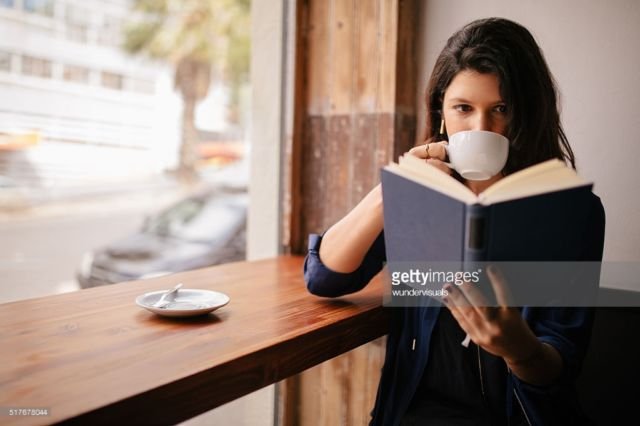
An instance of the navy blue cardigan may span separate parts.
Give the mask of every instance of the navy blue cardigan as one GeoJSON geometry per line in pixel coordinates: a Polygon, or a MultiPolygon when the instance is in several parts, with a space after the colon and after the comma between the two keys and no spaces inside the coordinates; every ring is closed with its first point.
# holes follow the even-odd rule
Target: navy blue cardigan
{"type": "MultiPolygon", "coordinates": [[[[563,374],[550,386],[536,386],[526,383],[510,372],[507,381],[506,410],[509,417],[513,416],[516,410],[521,410],[530,425],[557,425],[584,424],[574,386],[589,342],[594,313],[592,308],[578,308],[524,307],[520,312],[540,341],[550,344],[558,351],[563,360],[563,374]]],[[[417,388],[427,364],[431,334],[439,312],[439,306],[391,308],[391,327],[387,340],[386,355],[370,425],[398,425],[407,408],[417,388]],[[413,339],[416,347],[412,349],[413,339]]],[[[319,256],[319,248],[323,237],[315,234],[310,235],[308,252],[304,265],[304,276],[308,290],[315,295],[327,297],[336,297],[355,292],[363,288],[382,268],[386,258],[382,232],[368,251],[360,267],[351,273],[338,273],[330,270],[322,262],[319,256]]],[[[581,258],[585,261],[601,261],[604,241],[605,215],[600,199],[595,194],[589,214],[589,221],[581,258]]]]}

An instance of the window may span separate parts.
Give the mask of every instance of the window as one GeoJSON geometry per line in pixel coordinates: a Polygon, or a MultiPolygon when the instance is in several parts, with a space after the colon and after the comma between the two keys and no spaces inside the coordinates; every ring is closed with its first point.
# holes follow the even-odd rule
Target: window
{"type": "Polygon", "coordinates": [[[89,11],[87,9],[76,7],[68,3],[65,10],[66,32],[67,39],[84,43],[87,43],[88,24],[90,23],[89,11]]]}
{"type": "Polygon", "coordinates": [[[6,52],[0,51],[0,71],[4,71],[9,72],[11,71],[11,59],[12,55],[8,52],[6,52]]]}
{"type": "Polygon", "coordinates": [[[71,65],[64,65],[63,79],[66,81],[79,83],[83,83],[85,84],[89,82],[89,69],[83,67],[71,65]]]}
{"type": "Polygon", "coordinates": [[[108,72],[102,72],[102,86],[108,88],[118,90],[122,90],[123,86],[123,76],[119,74],[108,72]]]}
{"type": "Polygon", "coordinates": [[[51,78],[52,72],[52,66],[51,61],[39,58],[28,56],[22,56],[22,74],[33,76],[45,78],[51,78]]]}
{"type": "Polygon", "coordinates": [[[98,42],[104,45],[119,46],[122,41],[122,29],[125,23],[122,20],[115,17],[109,16],[104,16],[102,24],[98,32],[98,42]]]}
{"type": "MultiPolygon", "coordinates": [[[[181,185],[181,173],[175,173],[181,162],[183,116],[181,92],[176,92],[171,81],[175,70],[170,61],[148,59],[148,49],[135,54],[126,51],[124,42],[156,22],[158,12],[166,22],[157,34],[147,33],[144,38],[168,37],[168,59],[178,55],[192,43],[215,46],[232,42],[211,39],[210,34],[185,22],[202,12],[202,4],[241,5],[246,8],[232,25],[248,43],[250,34],[248,0],[218,1],[178,1],[175,8],[158,6],[170,0],[0,0],[0,132],[27,141],[41,141],[18,155],[0,156],[0,253],[1,275],[16,285],[0,287],[0,302],[80,289],[81,284],[100,285],[162,273],[190,268],[198,259],[206,261],[206,266],[245,255],[244,226],[247,206],[221,205],[234,194],[225,194],[212,205],[186,206],[180,217],[167,217],[168,222],[160,224],[161,231],[185,239],[185,245],[169,244],[158,248],[156,235],[131,248],[117,249],[119,239],[137,238],[144,218],[157,216],[159,208],[174,199],[192,195],[192,188],[181,185]],[[65,204],[70,197],[93,207],[97,201],[109,214],[96,214],[83,208],[68,212],[79,219],[65,242],[64,259],[59,259],[59,232],[66,233],[55,220],[38,231],[38,239],[21,232],[12,239],[4,238],[3,230],[12,228],[11,219],[37,221],[25,199],[30,194],[53,207],[65,204]],[[194,248],[191,238],[205,238],[206,253],[194,248]],[[121,198],[136,197],[135,206],[122,210],[121,198]],[[2,191],[3,185],[16,187],[16,191],[2,191]],[[86,227],[82,226],[85,217],[93,221],[86,227]],[[134,7],[145,4],[149,12],[134,7]],[[221,241],[215,248],[209,241],[221,241]]],[[[225,140],[214,139],[214,158],[197,143],[186,151],[192,166],[187,176],[202,177],[203,186],[211,185],[245,194],[248,169],[245,162],[229,165],[244,156],[244,120],[250,118],[248,80],[238,90],[243,102],[233,118],[230,109],[232,95],[220,73],[207,92],[210,108],[200,113],[197,130],[188,142],[209,141],[210,134],[223,135],[225,140]],[[227,141],[233,143],[233,148],[217,146],[227,141]],[[217,173],[224,168],[224,178],[217,173]]],[[[248,69],[248,47],[237,50],[248,69]]],[[[237,14],[225,11],[222,25],[237,14]]],[[[55,218],[61,210],[57,208],[49,209],[55,218]]],[[[227,65],[216,62],[216,69],[227,69],[227,65]]]]}
{"type": "Polygon", "coordinates": [[[69,40],[71,40],[83,43],[87,43],[87,29],[86,25],[74,24],[67,24],[66,29],[66,35],[69,40]]]}
{"type": "Polygon", "coordinates": [[[54,6],[54,0],[23,0],[23,8],[25,11],[35,13],[46,16],[51,17],[53,16],[54,6]]]}

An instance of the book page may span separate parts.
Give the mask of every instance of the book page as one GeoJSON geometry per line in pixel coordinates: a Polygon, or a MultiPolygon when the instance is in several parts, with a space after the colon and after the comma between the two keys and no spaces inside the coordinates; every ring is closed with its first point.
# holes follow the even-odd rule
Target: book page
{"type": "Polygon", "coordinates": [[[578,175],[574,170],[558,159],[552,159],[527,168],[504,178],[497,182],[479,195],[481,204],[487,205],[510,200],[587,185],[589,183],[578,175]]]}
{"type": "Polygon", "coordinates": [[[536,175],[540,175],[559,168],[566,168],[565,164],[561,161],[557,159],[552,159],[541,163],[534,165],[505,177],[488,188],[481,194],[485,197],[491,197],[491,194],[495,192],[500,192],[502,187],[517,186],[519,182],[532,178],[536,175]]]}
{"type": "Polygon", "coordinates": [[[415,182],[468,204],[474,204],[478,202],[478,197],[468,188],[463,184],[435,167],[430,165],[423,160],[409,154],[399,157],[399,164],[391,164],[386,167],[395,172],[398,170],[407,171],[412,175],[415,182]]]}
{"type": "Polygon", "coordinates": [[[415,182],[470,205],[477,203],[485,205],[551,192],[587,185],[591,183],[578,176],[576,172],[562,161],[557,159],[552,159],[517,172],[502,179],[477,196],[471,190],[451,176],[446,174],[422,160],[412,155],[407,154],[399,157],[399,163],[390,163],[386,168],[391,171],[415,182]]]}

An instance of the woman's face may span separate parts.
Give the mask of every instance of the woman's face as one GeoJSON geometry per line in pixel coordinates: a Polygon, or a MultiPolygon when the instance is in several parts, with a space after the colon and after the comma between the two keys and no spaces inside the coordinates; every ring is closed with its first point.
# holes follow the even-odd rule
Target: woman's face
{"type": "Polygon", "coordinates": [[[483,74],[470,70],[463,70],[455,76],[444,94],[443,107],[444,118],[447,134],[451,135],[460,131],[471,130],[485,130],[505,135],[507,127],[507,106],[502,99],[500,94],[498,77],[494,74],[483,74]]]}

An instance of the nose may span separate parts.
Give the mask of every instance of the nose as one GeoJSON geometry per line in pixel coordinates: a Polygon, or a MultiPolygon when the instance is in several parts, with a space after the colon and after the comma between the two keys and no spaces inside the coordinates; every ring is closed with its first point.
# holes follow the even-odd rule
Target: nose
{"type": "Polygon", "coordinates": [[[478,112],[474,118],[474,121],[472,125],[472,130],[479,130],[492,131],[492,122],[490,114],[486,112],[478,112]]]}

